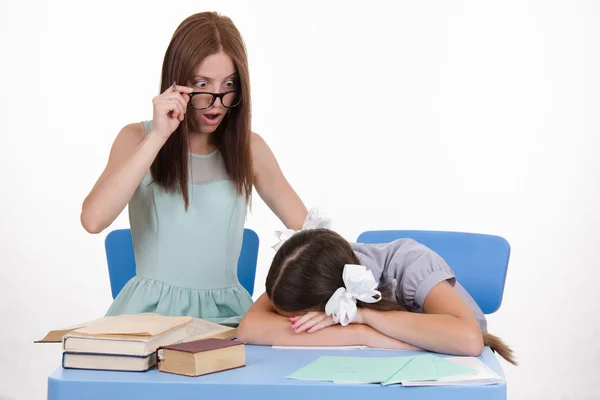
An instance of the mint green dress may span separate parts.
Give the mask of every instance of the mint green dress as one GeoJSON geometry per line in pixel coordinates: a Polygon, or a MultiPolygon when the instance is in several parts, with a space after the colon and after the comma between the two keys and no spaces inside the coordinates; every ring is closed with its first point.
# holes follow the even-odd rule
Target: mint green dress
{"type": "MultiPolygon", "coordinates": [[[[251,295],[239,284],[237,273],[237,261],[240,253],[247,207],[244,196],[239,196],[227,175],[221,154],[216,150],[208,155],[189,154],[190,162],[189,206],[186,213],[181,195],[176,192],[167,192],[151,181],[150,172],[144,177],[129,203],[129,214],[136,264],[136,275],[124,287],[108,310],[106,315],[152,312],[172,316],[192,316],[227,325],[237,325],[252,303],[251,295]]],[[[144,121],[146,133],[150,131],[152,121],[144,121]]]]}

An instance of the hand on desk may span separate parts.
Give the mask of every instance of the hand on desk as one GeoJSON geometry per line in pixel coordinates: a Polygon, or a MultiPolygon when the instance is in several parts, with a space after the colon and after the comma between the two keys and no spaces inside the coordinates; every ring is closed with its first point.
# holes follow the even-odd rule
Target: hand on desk
{"type": "MultiPolygon", "coordinates": [[[[337,325],[331,316],[327,316],[324,312],[309,312],[303,315],[290,317],[291,327],[294,332],[299,334],[305,332],[311,334],[324,329],[333,325],[337,325]]],[[[369,347],[399,350],[410,350],[417,351],[421,349],[385,335],[366,326],[357,328],[361,334],[363,344],[369,347]]],[[[365,323],[365,319],[360,308],[356,317],[352,323],[356,325],[361,325],[365,323]]]]}
{"type": "Polygon", "coordinates": [[[304,332],[313,333],[330,326],[335,324],[332,317],[327,315],[323,312],[309,312],[301,316],[294,316],[290,317],[291,327],[295,333],[300,333],[304,332]]]}
{"type": "MultiPolygon", "coordinates": [[[[299,333],[306,332],[313,333],[329,326],[338,324],[339,323],[334,321],[332,316],[327,316],[325,312],[311,311],[299,316],[290,316],[291,326],[294,332],[299,333]]],[[[366,324],[365,311],[361,308],[356,309],[356,317],[350,322],[353,324],[366,324]]]]}
{"type": "MultiPolygon", "coordinates": [[[[274,311],[267,297],[264,293],[251,307],[242,320],[238,328],[238,340],[249,344],[287,346],[341,346],[364,345],[379,348],[415,350],[415,347],[385,335],[369,326],[357,323],[343,327],[325,318],[318,320],[325,314],[317,312],[306,315],[306,321],[310,321],[313,327],[323,322],[324,327],[319,325],[318,330],[313,328],[308,332],[296,333],[290,326],[291,322],[289,317],[282,316],[274,311]]],[[[303,330],[312,327],[303,322],[303,330]]],[[[360,316],[357,316],[357,321],[360,321],[360,316]]]]}

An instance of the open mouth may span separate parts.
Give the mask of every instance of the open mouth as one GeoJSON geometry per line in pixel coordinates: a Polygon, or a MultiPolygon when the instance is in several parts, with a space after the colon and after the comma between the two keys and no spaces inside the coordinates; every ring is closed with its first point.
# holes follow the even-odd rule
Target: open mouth
{"type": "Polygon", "coordinates": [[[213,113],[207,113],[203,115],[209,120],[216,120],[219,116],[221,114],[213,113]]]}

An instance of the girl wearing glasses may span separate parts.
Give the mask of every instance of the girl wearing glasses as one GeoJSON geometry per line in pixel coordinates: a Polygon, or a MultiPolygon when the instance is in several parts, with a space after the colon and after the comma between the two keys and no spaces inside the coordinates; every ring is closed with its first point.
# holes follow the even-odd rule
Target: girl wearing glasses
{"type": "Polygon", "coordinates": [[[126,125],[115,139],[106,168],[83,203],[81,217],[82,226],[90,233],[99,233],[110,225],[127,205],[134,246],[137,273],[121,291],[106,314],[153,312],[165,315],[188,315],[235,326],[251,305],[253,300],[237,279],[237,262],[241,247],[245,219],[254,186],[261,197],[288,229],[301,229],[307,218],[307,209],[284,176],[271,150],[260,136],[250,131],[251,102],[247,55],[240,33],[229,18],[213,13],[199,13],[186,18],[176,30],[166,51],[162,68],[161,93],[153,99],[153,120],[126,125]]]}

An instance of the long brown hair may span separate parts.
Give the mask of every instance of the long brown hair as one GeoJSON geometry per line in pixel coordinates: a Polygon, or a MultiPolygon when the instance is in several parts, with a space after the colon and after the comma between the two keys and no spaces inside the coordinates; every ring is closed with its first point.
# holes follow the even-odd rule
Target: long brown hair
{"type": "MultiPolygon", "coordinates": [[[[227,173],[239,196],[244,194],[248,204],[251,196],[253,181],[253,171],[250,142],[250,134],[251,102],[248,63],[246,49],[240,33],[230,19],[215,12],[204,12],[192,15],[184,20],[175,31],[164,56],[160,92],[164,92],[175,82],[186,85],[190,82],[195,71],[205,58],[222,50],[232,59],[239,77],[239,88],[242,99],[241,103],[226,116],[212,136],[223,158],[227,173]]],[[[188,106],[188,112],[184,120],[172,134],[159,152],[150,169],[153,181],[166,190],[180,192],[187,208],[189,203],[188,184],[188,131],[195,126],[195,121],[188,116],[194,109],[188,106]]]]}
{"type": "MultiPolygon", "coordinates": [[[[294,235],[283,244],[274,257],[266,279],[266,292],[273,306],[278,310],[291,313],[313,311],[324,311],[326,303],[337,289],[344,286],[343,277],[343,269],[346,264],[358,264],[359,260],[349,243],[342,237],[333,231],[325,229],[313,229],[299,232],[294,235]]],[[[389,287],[379,287],[382,297],[381,301],[374,303],[365,303],[357,300],[358,307],[366,307],[382,311],[408,311],[398,303],[389,287]]],[[[512,350],[499,338],[483,331],[484,344],[490,347],[509,362],[516,365],[512,350]]]]}

